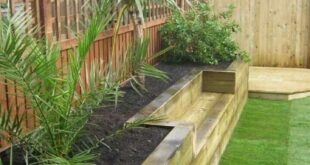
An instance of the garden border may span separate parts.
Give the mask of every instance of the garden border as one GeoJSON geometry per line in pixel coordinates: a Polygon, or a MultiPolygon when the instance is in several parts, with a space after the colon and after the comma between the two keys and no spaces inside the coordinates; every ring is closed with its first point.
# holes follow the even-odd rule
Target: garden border
{"type": "MultiPolygon", "coordinates": [[[[159,96],[148,105],[130,119],[127,122],[131,122],[137,119],[156,114],[158,112],[166,112],[171,103],[182,99],[183,90],[188,90],[191,83],[198,81],[200,76],[202,79],[202,86],[197,88],[207,92],[214,92],[221,93],[221,96],[204,119],[203,123],[198,127],[192,123],[173,120],[167,121],[161,121],[154,123],[148,123],[148,125],[163,127],[172,127],[173,129],[143,163],[144,165],[167,164],[218,164],[221,156],[224,151],[232,133],[239,119],[241,113],[248,97],[248,85],[249,69],[248,65],[243,62],[236,60],[225,70],[214,70],[194,71],[190,74],[186,76],[179,81],[159,96]]],[[[196,90],[191,88],[191,93],[196,90]]]]}

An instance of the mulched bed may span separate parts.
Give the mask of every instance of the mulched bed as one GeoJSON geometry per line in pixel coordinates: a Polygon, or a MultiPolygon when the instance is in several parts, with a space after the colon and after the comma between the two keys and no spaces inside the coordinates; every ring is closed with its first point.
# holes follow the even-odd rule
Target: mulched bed
{"type": "MultiPolygon", "coordinates": [[[[146,78],[146,87],[148,92],[143,93],[143,97],[137,94],[132,88],[128,87],[121,88],[125,93],[124,98],[122,98],[122,102],[116,107],[107,108],[97,111],[91,120],[91,123],[101,127],[92,127],[87,129],[88,133],[97,135],[97,136],[102,138],[112,133],[121,128],[126,121],[168,88],[181,78],[190,72],[195,68],[207,68],[204,66],[200,66],[189,64],[175,65],[160,64],[156,66],[169,74],[170,81],[166,83],[156,79],[150,78],[146,78]]],[[[157,128],[153,127],[151,128],[146,128],[136,129],[128,132],[120,138],[115,139],[111,142],[106,143],[112,148],[110,149],[103,147],[99,150],[101,154],[99,158],[96,162],[96,164],[121,165],[132,165],[141,164],[147,157],[158,145],[171,130],[167,128],[157,128]]],[[[217,66],[211,66],[214,68],[226,68],[229,64],[225,63],[217,66]]]]}
{"type": "MultiPolygon", "coordinates": [[[[168,88],[178,80],[191,71],[195,67],[192,65],[187,65],[183,66],[177,65],[169,65],[161,64],[156,66],[169,74],[170,80],[169,82],[163,82],[159,80],[151,78],[146,78],[146,87],[149,92],[143,92],[143,98],[139,95],[130,87],[123,87],[121,90],[126,93],[116,108],[112,107],[96,111],[90,121],[91,125],[97,125],[100,127],[87,127],[87,133],[94,134],[100,138],[104,138],[108,135],[112,134],[123,126],[126,121],[168,88]]],[[[130,165],[141,164],[147,157],[158,145],[171,130],[168,128],[150,127],[152,128],[142,128],[129,131],[120,137],[106,143],[112,149],[102,146],[99,152],[101,153],[99,158],[96,162],[96,164],[118,165],[130,165]]]]}
{"type": "MultiPolygon", "coordinates": [[[[126,93],[119,104],[115,107],[105,108],[97,110],[96,111],[90,120],[90,124],[85,129],[85,133],[97,136],[99,138],[103,138],[108,136],[121,129],[126,121],[168,88],[177,81],[195,68],[197,69],[208,68],[225,68],[230,64],[226,63],[215,66],[200,66],[189,64],[176,65],[160,64],[156,66],[166,72],[167,72],[170,78],[169,82],[165,82],[151,78],[146,78],[146,87],[149,92],[144,92],[142,97],[136,93],[133,89],[125,85],[121,90],[126,93]]],[[[99,148],[100,155],[98,159],[95,163],[99,165],[134,165],[141,164],[147,157],[165,137],[170,132],[171,128],[151,127],[144,127],[128,131],[120,136],[106,142],[105,143],[110,147],[103,146],[99,148]]]]}

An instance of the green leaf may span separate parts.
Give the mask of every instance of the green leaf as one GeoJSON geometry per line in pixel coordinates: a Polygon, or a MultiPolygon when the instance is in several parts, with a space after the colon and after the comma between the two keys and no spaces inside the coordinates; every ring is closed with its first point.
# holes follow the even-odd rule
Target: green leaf
{"type": "Polygon", "coordinates": [[[235,59],[240,58],[247,61],[247,57],[238,45],[238,43],[233,40],[233,34],[239,31],[240,27],[231,18],[234,8],[230,7],[222,12],[215,12],[209,2],[197,1],[192,4],[191,8],[187,11],[174,12],[172,16],[164,26],[160,29],[165,45],[173,46],[165,60],[172,63],[181,63],[188,62],[204,64],[217,64],[220,62],[229,62],[235,59]]]}

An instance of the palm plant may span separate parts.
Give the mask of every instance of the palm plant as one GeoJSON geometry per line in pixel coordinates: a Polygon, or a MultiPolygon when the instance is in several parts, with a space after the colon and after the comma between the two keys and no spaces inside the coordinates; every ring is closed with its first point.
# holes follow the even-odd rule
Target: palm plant
{"type": "MultiPolygon", "coordinates": [[[[145,84],[144,80],[146,76],[154,77],[163,80],[167,80],[166,73],[161,71],[150,65],[147,65],[147,57],[148,53],[147,48],[148,50],[149,41],[145,40],[143,33],[144,15],[146,7],[149,3],[153,3],[164,4],[168,7],[179,10],[178,6],[174,0],[117,0],[116,7],[119,8],[119,12],[117,13],[118,17],[117,19],[113,37],[112,54],[113,56],[115,53],[117,36],[119,31],[120,26],[124,16],[127,14],[133,24],[134,28],[134,42],[131,49],[128,53],[129,53],[129,60],[131,60],[130,64],[133,70],[130,78],[132,87],[137,91],[140,91],[135,87],[139,87],[145,90],[145,84]]],[[[160,52],[156,56],[161,55],[166,52],[170,47],[160,52]]],[[[190,2],[186,0],[187,3],[191,3],[190,2]]]]}
{"type": "Polygon", "coordinates": [[[116,6],[120,9],[118,15],[118,17],[116,27],[116,31],[118,31],[118,27],[119,27],[122,20],[123,16],[127,13],[134,27],[134,33],[135,39],[142,41],[143,37],[143,30],[145,7],[150,3],[166,4],[167,6],[165,7],[172,7],[177,8],[177,3],[176,5],[175,0],[127,0],[117,0],[116,6]]]}
{"type": "MultiPolygon", "coordinates": [[[[111,62],[106,68],[100,70],[99,63],[93,64],[89,72],[87,83],[84,84],[80,75],[82,66],[93,41],[95,40],[99,33],[103,31],[113,17],[111,10],[112,2],[109,0],[101,0],[99,4],[88,8],[93,13],[86,29],[84,35],[78,36],[78,45],[70,51],[69,58],[68,71],[64,76],[61,68],[57,68],[57,62],[60,57],[60,51],[57,46],[46,42],[36,38],[38,30],[37,28],[31,28],[31,16],[30,12],[19,12],[14,15],[7,18],[1,18],[0,23],[0,79],[6,79],[5,84],[9,86],[16,86],[17,90],[25,94],[30,103],[32,110],[35,111],[40,126],[31,132],[25,133],[22,128],[23,115],[12,116],[12,108],[6,111],[0,110],[0,135],[11,144],[11,159],[13,156],[13,149],[15,145],[21,145],[25,152],[25,160],[29,157],[39,164],[86,164],[97,156],[92,151],[104,141],[95,137],[88,137],[83,140],[80,145],[76,145],[77,139],[81,139],[81,133],[89,118],[96,106],[103,102],[117,101],[119,93],[119,81],[123,67],[119,66],[117,70],[113,69],[111,62]],[[79,94],[76,91],[77,87],[81,89],[79,94]]],[[[141,75],[146,76],[150,76],[164,80],[168,79],[164,72],[158,70],[152,66],[147,64],[147,60],[149,40],[143,39],[141,35],[128,52],[128,57],[125,62],[135,70],[130,76],[134,85],[141,85],[137,79],[141,75]]],[[[144,0],[119,0],[117,4],[122,6],[121,14],[119,14],[119,20],[126,10],[133,11],[129,13],[132,20],[136,19],[133,8],[139,11],[140,24],[142,25],[143,21],[143,5],[147,2],[144,0]]],[[[134,31],[138,31],[143,27],[136,26],[134,31]]],[[[154,58],[162,54],[167,51],[165,50],[154,56],[154,58]]],[[[116,35],[120,24],[118,20],[118,25],[115,29],[116,35]]],[[[174,4],[174,0],[169,0],[169,4],[174,4]]],[[[114,44],[116,36],[114,34],[114,44]]]]}
{"type": "MultiPolygon", "coordinates": [[[[117,0],[115,5],[118,9],[119,7],[119,12],[117,13],[118,17],[116,23],[116,25],[114,30],[114,34],[113,51],[115,48],[115,43],[120,26],[124,16],[127,14],[133,24],[134,28],[134,38],[140,41],[141,43],[144,37],[143,32],[143,28],[145,13],[146,6],[151,3],[159,4],[163,5],[174,10],[180,10],[176,2],[176,0],[117,0]]],[[[185,0],[186,3],[190,5],[190,0],[185,0]]]]}
{"type": "Polygon", "coordinates": [[[163,50],[157,53],[152,57],[148,57],[148,52],[150,40],[147,38],[143,38],[142,42],[138,41],[134,41],[134,42],[132,46],[128,51],[127,53],[127,57],[126,64],[132,68],[133,72],[129,73],[128,74],[131,85],[135,91],[141,95],[139,88],[140,89],[146,90],[145,86],[144,85],[144,80],[143,80],[145,76],[156,78],[165,81],[169,79],[169,78],[166,73],[158,69],[152,65],[150,65],[148,61],[156,58],[164,54],[171,49],[170,48],[170,47],[163,50]]]}
{"type": "MultiPolygon", "coordinates": [[[[40,164],[83,164],[95,158],[96,155],[91,151],[103,141],[99,140],[84,140],[81,146],[74,145],[81,136],[81,132],[93,111],[94,107],[99,105],[102,101],[114,101],[114,97],[118,95],[118,83],[115,76],[120,74],[115,74],[111,67],[98,71],[99,67],[93,66],[88,77],[90,83],[82,84],[80,73],[86,56],[93,42],[96,38],[105,28],[112,19],[110,0],[102,0],[94,7],[90,8],[94,14],[92,16],[84,35],[78,36],[78,44],[76,48],[72,48],[69,56],[68,73],[63,75],[61,69],[56,64],[60,57],[60,50],[54,44],[47,44],[43,41],[35,37],[37,33],[36,28],[31,28],[31,16],[30,12],[19,12],[11,17],[0,19],[0,78],[8,80],[4,84],[11,86],[15,85],[18,91],[22,91],[30,102],[31,107],[36,114],[39,122],[39,127],[28,133],[21,131],[22,126],[21,121],[23,116],[15,117],[9,120],[5,116],[11,116],[10,111],[1,111],[0,125],[1,133],[5,132],[10,134],[9,142],[13,148],[16,143],[21,143],[25,151],[25,157],[30,157],[40,164]],[[76,88],[82,88],[81,93],[76,92],[76,88]],[[109,76],[102,74],[107,72],[109,76]]],[[[97,139],[94,137],[87,139],[97,139]]]]}

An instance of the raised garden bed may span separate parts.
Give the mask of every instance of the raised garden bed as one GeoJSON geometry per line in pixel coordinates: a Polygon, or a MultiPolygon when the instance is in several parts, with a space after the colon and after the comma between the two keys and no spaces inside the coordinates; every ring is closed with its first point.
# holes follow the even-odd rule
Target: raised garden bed
{"type": "Polygon", "coordinates": [[[217,66],[175,65],[167,65],[161,64],[157,66],[168,73],[171,79],[168,83],[164,83],[158,80],[146,78],[146,86],[148,90],[143,97],[139,96],[135,91],[128,87],[121,89],[126,92],[125,96],[115,109],[114,107],[101,109],[97,111],[90,121],[90,125],[86,128],[85,133],[95,135],[99,138],[103,138],[111,134],[122,127],[126,123],[138,118],[153,114],[154,115],[163,115],[164,119],[157,123],[149,123],[141,128],[132,130],[105,143],[111,148],[103,146],[99,149],[100,156],[95,163],[98,164],[120,165],[145,164],[202,164],[212,161],[217,162],[225,147],[235,124],[238,120],[239,116],[247,97],[247,90],[248,66],[240,62],[235,62],[231,64],[224,64],[217,66]]]}
{"type": "MultiPolygon", "coordinates": [[[[221,69],[225,69],[230,64],[223,64],[216,66],[199,66],[190,64],[184,65],[171,65],[161,64],[156,66],[169,74],[170,82],[166,83],[156,79],[148,78],[146,80],[146,87],[148,92],[143,93],[143,97],[139,96],[135,91],[130,88],[124,87],[122,90],[126,92],[124,97],[115,110],[114,107],[104,109],[96,112],[96,114],[92,117],[91,122],[86,132],[89,133],[94,134],[100,137],[104,137],[112,133],[116,130],[121,128],[127,120],[153,101],[157,97],[183,77],[191,73],[194,69],[202,70],[206,68],[221,69]],[[99,125],[94,127],[93,125],[99,125]]],[[[173,127],[167,126],[159,126],[146,125],[145,127],[127,132],[122,136],[107,142],[111,149],[105,147],[101,147],[101,154],[96,164],[124,165],[141,164],[155,149],[170,132],[173,127]]]]}
{"type": "Polygon", "coordinates": [[[128,122],[151,115],[160,116],[165,116],[164,120],[154,123],[148,125],[172,127],[172,130],[151,154],[146,159],[142,164],[203,164],[218,163],[241,113],[248,96],[248,65],[238,61],[234,61],[227,69],[209,70],[195,70],[183,78],[160,95],[147,106],[129,120],[128,122]]]}

